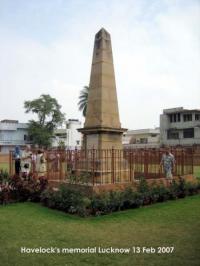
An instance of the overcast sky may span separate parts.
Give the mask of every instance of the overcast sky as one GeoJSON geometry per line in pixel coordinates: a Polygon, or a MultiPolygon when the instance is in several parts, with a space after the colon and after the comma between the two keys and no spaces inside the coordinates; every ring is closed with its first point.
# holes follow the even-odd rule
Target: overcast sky
{"type": "Polygon", "coordinates": [[[0,0],[0,119],[16,119],[22,122],[26,122],[32,117],[24,113],[23,101],[36,98],[45,93],[57,98],[58,102],[62,105],[62,111],[66,113],[66,118],[77,118],[83,120],[77,106],[79,92],[83,86],[89,84],[94,36],[97,31],[103,27],[111,34],[121,125],[130,129],[151,128],[159,125],[159,115],[163,109],[181,106],[188,108],[200,108],[200,0],[87,0],[0,0]]]}

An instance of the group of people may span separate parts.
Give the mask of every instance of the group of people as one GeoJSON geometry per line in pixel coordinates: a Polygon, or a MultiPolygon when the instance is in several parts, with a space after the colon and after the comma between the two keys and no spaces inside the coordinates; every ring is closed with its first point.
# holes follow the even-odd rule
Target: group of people
{"type": "Polygon", "coordinates": [[[22,174],[22,176],[28,176],[30,172],[34,172],[37,173],[38,176],[45,176],[46,172],[46,162],[45,153],[42,149],[38,149],[35,152],[31,151],[31,149],[30,145],[26,145],[25,149],[21,151],[19,147],[20,146],[16,146],[14,151],[15,169],[15,174],[18,175],[22,174]]]}

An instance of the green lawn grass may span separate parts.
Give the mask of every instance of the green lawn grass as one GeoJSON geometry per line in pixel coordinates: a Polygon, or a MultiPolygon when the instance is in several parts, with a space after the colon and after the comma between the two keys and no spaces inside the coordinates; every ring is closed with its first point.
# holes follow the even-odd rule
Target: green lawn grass
{"type": "Polygon", "coordinates": [[[82,266],[87,265],[147,265],[169,266],[200,265],[200,196],[198,195],[179,200],[157,204],[150,206],[111,214],[106,216],[85,218],[81,218],[43,207],[41,205],[32,203],[18,203],[0,207],[0,265],[8,266],[24,266],[57,265],[61,266],[78,265],[82,266]],[[143,247],[174,246],[175,250],[172,254],[135,254],[133,253],[124,255],[116,254],[33,254],[20,254],[20,247],[27,247],[31,248],[42,247],[89,247],[97,246],[106,247],[127,247],[138,246],[143,247]]]}

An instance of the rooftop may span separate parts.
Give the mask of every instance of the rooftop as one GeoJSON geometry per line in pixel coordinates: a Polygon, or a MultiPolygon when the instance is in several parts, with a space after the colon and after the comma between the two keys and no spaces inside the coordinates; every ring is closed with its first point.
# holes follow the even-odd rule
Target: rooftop
{"type": "Polygon", "coordinates": [[[5,120],[1,120],[0,123],[10,123],[15,124],[19,123],[18,120],[4,119],[5,120]]]}
{"type": "Polygon", "coordinates": [[[200,112],[200,109],[185,109],[182,107],[178,107],[174,108],[164,109],[163,112],[165,114],[178,113],[193,112],[200,112]]]}
{"type": "Polygon", "coordinates": [[[128,130],[125,134],[125,135],[129,135],[136,134],[134,135],[139,134],[160,134],[160,128],[156,128],[152,129],[150,128],[146,128],[148,129],[142,129],[132,130],[128,130]]]}

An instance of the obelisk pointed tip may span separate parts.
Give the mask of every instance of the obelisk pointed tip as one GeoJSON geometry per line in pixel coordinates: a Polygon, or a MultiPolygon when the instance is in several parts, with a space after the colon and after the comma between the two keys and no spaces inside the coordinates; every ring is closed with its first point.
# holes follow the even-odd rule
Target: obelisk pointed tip
{"type": "Polygon", "coordinates": [[[101,31],[108,32],[103,26],[100,30],[101,31]]]}
{"type": "Polygon", "coordinates": [[[109,32],[104,28],[103,27],[96,33],[96,37],[99,38],[105,36],[110,36],[109,32]]]}

